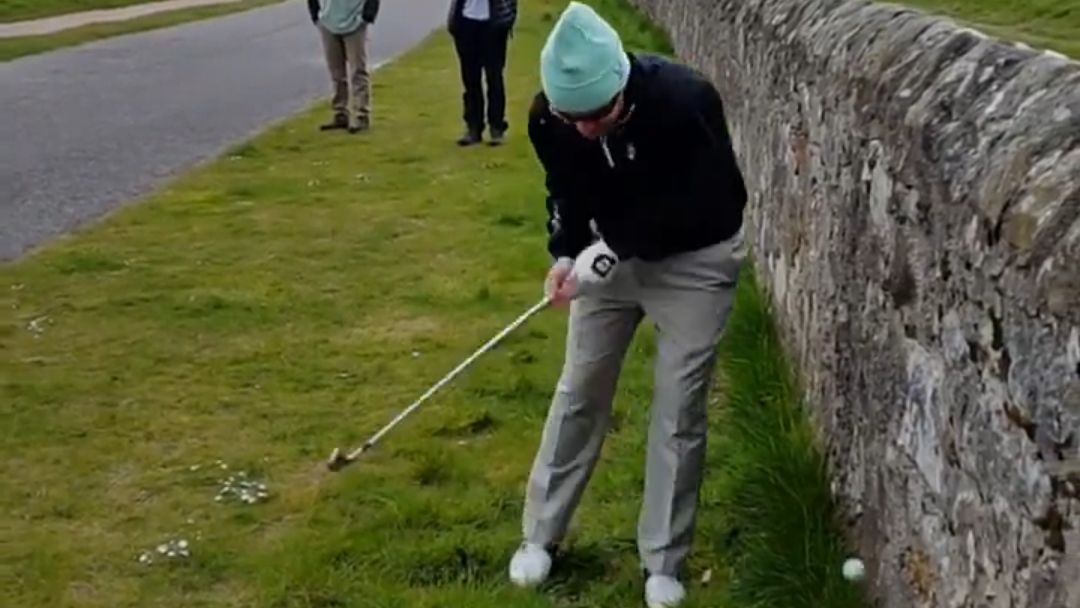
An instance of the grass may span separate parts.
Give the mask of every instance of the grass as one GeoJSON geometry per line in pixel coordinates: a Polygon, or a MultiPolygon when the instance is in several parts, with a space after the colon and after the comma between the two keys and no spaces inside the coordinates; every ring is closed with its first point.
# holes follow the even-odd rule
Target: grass
{"type": "Polygon", "coordinates": [[[0,38],[0,62],[9,61],[21,57],[47,52],[61,48],[74,46],[98,40],[137,32],[148,31],[226,15],[276,3],[282,0],[243,0],[238,2],[167,11],[123,21],[93,24],[74,28],[51,34],[10,38],[0,38]]]}
{"type": "MultiPolygon", "coordinates": [[[[542,178],[522,130],[536,82],[535,56],[563,1],[525,2],[507,70],[512,138],[505,148],[458,150],[457,68],[443,32],[374,77],[375,131],[361,137],[317,132],[329,109],[320,106],[261,135],[147,200],[0,270],[0,530],[0,606],[43,607],[258,606],[268,608],[598,607],[639,605],[641,589],[634,537],[641,487],[655,338],[648,326],[635,338],[617,395],[615,427],[576,521],[567,554],[551,582],[538,592],[515,590],[505,580],[505,565],[518,540],[523,487],[562,357],[565,316],[553,310],[537,316],[396,430],[364,461],[333,477],[321,465],[334,446],[354,447],[535,300],[546,268],[542,178]],[[214,501],[224,477],[242,472],[269,485],[269,500],[253,505],[214,501]],[[190,559],[139,564],[140,553],[180,537],[190,542],[190,559]]],[[[698,540],[688,571],[690,607],[854,608],[857,590],[837,576],[844,549],[835,534],[822,462],[812,443],[752,272],[748,268],[725,342],[698,540]]],[[[616,0],[596,4],[624,30],[630,48],[671,50],[661,35],[616,0]]]]}
{"type": "Polygon", "coordinates": [[[121,7],[151,2],[157,0],[0,0],[0,23],[4,23],[41,18],[70,13],[121,7]]]}
{"type": "Polygon", "coordinates": [[[723,406],[713,415],[713,469],[711,511],[716,518],[711,536],[718,543],[717,556],[727,569],[728,606],[784,608],[836,608],[863,606],[858,590],[843,579],[840,569],[847,553],[837,523],[839,515],[829,492],[827,464],[819,449],[798,389],[797,372],[789,367],[768,303],[751,268],[742,275],[733,315],[722,344],[720,392],[723,406]]]}
{"type": "Polygon", "coordinates": [[[903,3],[923,9],[930,13],[948,16],[966,24],[983,30],[988,34],[1007,40],[1020,41],[1037,48],[1053,50],[1075,58],[1080,58],[1080,0],[903,0],[903,3]]]}

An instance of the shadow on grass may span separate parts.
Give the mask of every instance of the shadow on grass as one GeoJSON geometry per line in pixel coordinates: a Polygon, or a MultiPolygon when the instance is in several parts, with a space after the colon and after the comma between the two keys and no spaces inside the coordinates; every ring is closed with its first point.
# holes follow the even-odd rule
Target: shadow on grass
{"type": "Polygon", "coordinates": [[[620,571],[619,562],[623,560],[628,551],[634,550],[634,540],[619,540],[604,542],[592,541],[587,543],[569,546],[559,551],[553,562],[551,574],[548,580],[542,587],[543,592],[559,601],[560,605],[588,596],[597,584],[615,578],[620,571]]]}

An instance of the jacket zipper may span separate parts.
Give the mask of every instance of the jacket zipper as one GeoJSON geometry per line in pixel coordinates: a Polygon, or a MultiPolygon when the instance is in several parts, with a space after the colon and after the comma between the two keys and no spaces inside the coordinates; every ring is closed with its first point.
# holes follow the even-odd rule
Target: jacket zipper
{"type": "Polygon", "coordinates": [[[602,136],[600,139],[601,145],[610,168],[614,169],[615,165],[613,157],[607,144],[607,136],[602,136]]]}
{"type": "MultiPolygon", "coordinates": [[[[600,136],[600,142],[607,161],[610,168],[615,169],[616,167],[613,156],[608,145],[608,135],[600,136]]],[[[625,117],[622,119],[620,124],[624,124],[629,121],[630,118],[633,114],[637,104],[632,104],[627,111],[625,117]]]]}

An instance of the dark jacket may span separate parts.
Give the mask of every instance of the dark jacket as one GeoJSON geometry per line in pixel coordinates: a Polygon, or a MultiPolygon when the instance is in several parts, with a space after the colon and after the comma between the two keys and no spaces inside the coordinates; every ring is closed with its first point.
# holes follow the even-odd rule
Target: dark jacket
{"type": "Polygon", "coordinates": [[[743,178],[733,151],[721,98],[712,84],[702,75],[688,67],[660,57],[630,55],[632,68],[626,90],[625,123],[601,141],[590,141],[579,135],[574,127],[551,114],[544,93],[537,94],[530,112],[528,130],[534,150],[546,173],[549,251],[553,257],[574,257],[594,239],[589,223],[592,219],[607,244],[621,259],[637,258],[650,261],[724,241],[741,229],[747,196],[743,178]]]}
{"type": "MultiPolygon", "coordinates": [[[[517,18],[518,6],[517,0],[490,0],[490,16],[489,23],[493,26],[512,30],[517,18]]],[[[464,0],[451,0],[447,24],[448,31],[455,33],[458,24],[462,18],[462,13],[464,5],[464,0]]]]}
{"type": "MultiPolygon", "coordinates": [[[[362,10],[362,17],[365,22],[372,25],[376,20],[380,9],[380,0],[366,0],[365,4],[362,10]]],[[[319,0],[307,0],[308,7],[310,18],[313,23],[317,23],[320,9],[320,5],[319,0]]]]}

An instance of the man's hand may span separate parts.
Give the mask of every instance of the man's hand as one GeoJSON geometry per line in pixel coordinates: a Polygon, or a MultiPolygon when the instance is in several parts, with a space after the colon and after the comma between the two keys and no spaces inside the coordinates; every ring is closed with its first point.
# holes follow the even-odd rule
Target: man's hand
{"type": "Polygon", "coordinates": [[[591,245],[581,252],[576,259],[565,257],[559,258],[550,270],[545,282],[545,292],[555,307],[563,306],[582,293],[609,282],[614,274],[619,261],[617,255],[601,240],[591,245]]]}
{"type": "Polygon", "coordinates": [[[566,257],[558,259],[548,272],[544,287],[545,295],[551,299],[552,305],[559,307],[564,306],[576,295],[577,287],[577,281],[572,275],[574,259],[566,257]]]}

